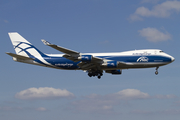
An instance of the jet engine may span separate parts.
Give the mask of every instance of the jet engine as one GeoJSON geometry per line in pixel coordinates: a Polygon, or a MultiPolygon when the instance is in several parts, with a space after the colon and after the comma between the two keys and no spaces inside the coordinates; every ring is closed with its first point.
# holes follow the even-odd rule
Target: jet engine
{"type": "Polygon", "coordinates": [[[78,57],[78,60],[80,60],[84,62],[90,62],[91,61],[93,56],[91,55],[80,55],[82,56],[78,57]]]}
{"type": "Polygon", "coordinates": [[[118,64],[118,62],[116,61],[108,61],[104,63],[103,62],[102,66],[105,66],[109,68],[116,68],[118,64]]]}
{"type": "Polygon", "coordinates": [[[120,69],[116,69],[118,70],[106,70],[106,73],[117,74],[115,75],[119,74],[122,74],[122,70],[120,69]]]}

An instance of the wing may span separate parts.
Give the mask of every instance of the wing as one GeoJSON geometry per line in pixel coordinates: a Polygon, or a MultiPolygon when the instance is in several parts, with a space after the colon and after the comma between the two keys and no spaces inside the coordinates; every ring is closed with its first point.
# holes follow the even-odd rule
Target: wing
{"type": "Polygon", "coordinates": [[[80,60],[80,63],[78,65],[81,69],[86,70],[91,69],[101,64],[102,64],[103,60],[102,58],[95,57],[91,55],[82,54],[82,53],[72,50],[56,45],[52,44],[45,40],[42,40],[42,42],[46,45],[51,47],[61,52],[66,53],[62,56],[64,57],[75,62],[79,62],[80,60]]]}

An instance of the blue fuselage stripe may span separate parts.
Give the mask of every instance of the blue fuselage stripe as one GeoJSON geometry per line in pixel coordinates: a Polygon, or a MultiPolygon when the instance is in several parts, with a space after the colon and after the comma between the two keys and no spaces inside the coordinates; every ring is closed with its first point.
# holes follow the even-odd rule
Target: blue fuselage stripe
{"type": "MultiPolygon", "coordinates": [[[[152,63],[156,64],[158,63],[160,64],[169,63],[171,62],[171,58],[170,57],[160,56],[155,55],[153,56],[97,56],[97,57],[106,59],[116,61],[124,62],[129,63],[133,63],[144,64],[144,65],[149,63],[154,64],[152,63]]],[[[74,62],[70,60],[63,57],[43,57],[44,59],[45,60],[52,65],[59,68],[66,69],[77,69],[80,67],[77,64],[81,61],[77,62],[74,62]]],[[[35,61],[39,63],[42,64],[39,60],[35,61]]]]}

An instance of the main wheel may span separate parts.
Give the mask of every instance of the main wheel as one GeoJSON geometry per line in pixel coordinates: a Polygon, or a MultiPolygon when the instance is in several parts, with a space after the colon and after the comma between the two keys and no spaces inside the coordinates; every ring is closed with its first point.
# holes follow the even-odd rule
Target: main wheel
{"type": "Polygon", "coordinates": [[[92,77],[92,73],[88,73],[88,76],[91,77],[92,77]]]}
{"type": "Polygon", "coordinates": [[[98,76],[98,79],[102,78],[100,77],[102,76],[98,76]]]}
{"type": "Polygon", "coordinates": [[[158,75],[158,71],[156,71],[155,74],[158,75]]]}

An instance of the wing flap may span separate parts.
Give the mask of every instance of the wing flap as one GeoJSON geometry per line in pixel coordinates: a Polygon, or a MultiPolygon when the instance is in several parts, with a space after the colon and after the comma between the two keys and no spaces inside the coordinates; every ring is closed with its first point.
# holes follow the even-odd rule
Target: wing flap
{"type": "Polygon", "coordinates": [[[86,70],[96,67],[96,65],[95,64],[90,62],[91,63],[80,62],[78,65],[81,69],[86,70]]]}
{"type": "Polygon", "coordinates": [[[92,60],[95,62],[102,62],[104,60],[102,58],[96,57],[95,58],[94,55],[92,60]]]}

